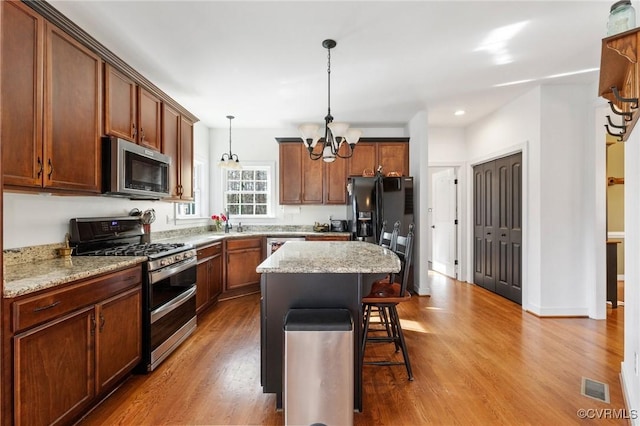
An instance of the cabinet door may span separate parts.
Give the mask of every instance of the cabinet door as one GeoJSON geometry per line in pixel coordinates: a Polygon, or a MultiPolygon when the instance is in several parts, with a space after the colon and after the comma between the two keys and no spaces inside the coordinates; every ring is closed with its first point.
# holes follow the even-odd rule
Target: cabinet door
{"type": "Polygon", "coordinates": [[[196,311],[199,313],[207,304],[209,300],[210,274],[210,258],[199,260],[197,265],[196,288],[196,311]]]}
{"type": "MultiPolygon", "coordinates": [[[[323,204],[324,182],[323,173],[324,161],[320,160],[311,160],[305,150],[302,156],[302,204],[323,204]]],[[[336,162],[341,160],[337,159],[336,162]]]]}
{"type": "Polygon", "coordinates": [[[378,143],[377,150],[378,162],[383,168],[383,174],[386,175],[391,172],[396,172],[403,176],[409,176],[409,169],[408,160],[409,156],[408,149],[409,151],[408,143],[400,142],[396,143],[378,143]]]}
{"type": "Polygon", "coordinates": [[[67,423],[82,412],[94,396],[94,353],[93,349],[95,312],[92,306],[14,337],[14,424],[45,425],[56,423],[67,423]]]}
{"type": "Polygon", "coordinates": [[[371,170],[375,172],[377,167],[376,158],[376,144],[374,143],[361,142],[356,145],[352,157],[348,159],[348,176],[362,176],[364,170],[371,170]]]}
{"type": "Polygon", "coordinates": [[[180,164],[179,186],[180,190],[180,198],[183,200],[193,200],[193,123],[182,115],[180,125],[180,148],[179,152],[180,164]]]}
{"type": "MultiPolygon", "coordinates": [[[[347,198],[346,191],[347,169],[347,160],[338,158],[333,163],[324,163],[324,204],[346,204],[347,198]]],[[[342,144],[339,154],[344,155],[348,155],[348,145],[342,144]]]]}
{"type": "Polygon", "coordinates": [[[260,274],[256,272],[256,268],[262,262],[262,248],[252,248],[248,249],[232,251],[227,251],[227,275],[226,290],[230,290],[252,284],[256,284],[260,282],[260,274]]]}
{"type": "Polygon", "coordinates": [[[141,288],[137,287],[101,303],[97,307],[96,330],[96,352],[97,356],[96,381],[96,393],[100,393],[113,387],[122,377],[133,369],[141,359],[142,325],[142,313],[141,288]]]}
{"type": "Polygon", "coordinates": [[[43,69],[43,19],[23,3],[4,1],[0,3],[2,8],[1,35],[1,53],[2,57],[0,73],[2,91],[0,97],[2,148],[2,169],[4,176],[4,185],[38,187],[42,186],[42,135],[43,69]]]}
{"type": "Polygon", "coordinates": [[[168,105],[163,103],[163,108],[162,121],[163,125],[162,144],[162,152],[171,158],[170,177],[169,186],[170,184],[170,198],[175,199],[179,199],[179,189],[178,185],[180,164],[179,163],[180,122],[181,118],[180,113],[168,105]]]}
{"type": "Polygon", "coordinates": [[[301,144],[291,143],[281,143],[279,146],[279,193],[280,204],[300,204],[302,200],[302,157],[301,152],[303,148],[301,144]]]}
{"type": "Polygon", "coordinates": [[[210,275],[209,280],[209,299],[212,300],[216,299],[222,292],[223,288],[223,257],[221,253],[213,258],[210,262],[210,267],[209,271],[210,275]]]}
{"type": "Polygon", "coordinates": [[[44,148],[44,186],[48,187],[98,193],[100,192],[99,183],[101,116],[101,78],[102,62],[98,56],[81,45],[57,27],[47,23],[45,79],[44,148]]]}
{"type": "Polygon", "coordinates": [[[135,82],[109,65],[105,63],[105,134],[119,137],[135,143],[137,134],[136,127],[137,113],[136,109],[137,87],[135,82]]]}
{"type": "Polygon", "coordinates": [[[162,103],[158,98],[143,88],[138,86],[138,138],[137,136],[138,144],[161,152],[161,109],[162,103]]]}

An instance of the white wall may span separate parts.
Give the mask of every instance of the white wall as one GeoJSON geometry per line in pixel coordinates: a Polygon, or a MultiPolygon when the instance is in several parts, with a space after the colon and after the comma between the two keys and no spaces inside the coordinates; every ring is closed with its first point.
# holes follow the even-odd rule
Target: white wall
{"type": "Polygon", "coordinates": [[[420,111],[409,121],[410,145],[410,173],[414,178],[414,221],[416,228],[414,247],[414,290],[420,295],[430,295],[431,291],[428,278],[428,219],[427,215],[428,207],[428,167],[424,167],[429,163],[428,150],[429,143],[428,134],[428,118],[427,111],[420,111]]]}
{"type": "MultiPolygon", "coordinates": [[[[604,263],[606,259],[593,256],[595,242],[601,234],[604,239],[604,230],[594,229],[593,209],[600,208],[595,204],[593,168],[606,166],[594,164],[594,155],[584,155],[585,148],[593,151],[592,118],[591,112],[596,92],[591,86],[571,86],[552,85],[537,87],[498,110],[485,119],[467,128],[468,172],[471,177],[472,166],[490,159],[519,151],[523,153],[523,308],[540,315],[594,315],[594,303],[605,303],[589,299],[590,281],[604,286],[604,276],[594,276],[596,269],[587,272],[586,264],[604,263]],[[584,211],[588,205],[591,211],[584,211]]],[[[466,253],[470,272],[472,254],[470,245],[466,253]]],[[[472,194],[470,184],[467,190],[467,203],[471,206],[472,194]]],[[[465,222],[471,230],[471,217],[465,222]]]]}
{"type": "MultiPolygon", "coordinates": [[[[622,379],[629,413],[640,411],[640,379],[637,364],[637,358],[640,353],[640,335],[637,330],[640,323],[640,264],[638,260],[640,256],[640,168],[637,161],[640,156],[640,133],[636,128],[625,143],[625,209],[624,213],[625,221],[625,257],[624,316],[624,359],[622,363],[622,379]]],[[[638,419],[634,419],[633,423],[638,425],[638,419]]]]}

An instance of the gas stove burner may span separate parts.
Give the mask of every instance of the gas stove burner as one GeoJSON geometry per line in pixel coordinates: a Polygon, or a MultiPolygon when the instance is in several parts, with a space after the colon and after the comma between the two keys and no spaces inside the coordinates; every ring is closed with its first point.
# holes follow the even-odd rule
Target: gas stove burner
{"type": "Polygon", "coordinates": [[[121,246],[111,247],[93,251],[85,254],[86,255],[99,256],[151,256],[181,249],[187,245],[183,243],[141,243],[139,244],[130,244],[121,246]]]}

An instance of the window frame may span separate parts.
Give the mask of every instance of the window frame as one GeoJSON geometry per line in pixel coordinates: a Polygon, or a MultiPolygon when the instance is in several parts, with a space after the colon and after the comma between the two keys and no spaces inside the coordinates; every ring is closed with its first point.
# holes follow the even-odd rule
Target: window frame
{"type": "Polygon", "coordinates": [[[193,189],[194,201],[188,202],[175,202],[175,221],[187,221],[209,219],[208,207],[208,197],[206,197],[207,179],[205,176],[205,162],[194,158],[193,167],[193,189]],[[182,206],[193,206],[193,214],[185,214],[181,213],[182,206]]]}
{"type": "MultiPolygon", "coordinates": [[[[265,170],[267,173],[267,214],[263,215],[254,215],[228,213],[234,218],[249,220],[271,219],[275,218],[276,211],[275,196],[276,198],[275,177],[275,171],[276,165],[274,161],[261,161],[259,162],[242,162],[242,170],[265,170]]],[[[229,211],[227,201],[227,194],[232,191],[227,191],[228,177],[228,172],[233,170],[226,169],[222,169],[221,174],[221,187],[223,202],[223,209],[225,212],[229,211]]],[[[240,194],[242,192],[231,192],[240,194]]],[[[253,192],[255,195],[257,192],[253,192]]]]}

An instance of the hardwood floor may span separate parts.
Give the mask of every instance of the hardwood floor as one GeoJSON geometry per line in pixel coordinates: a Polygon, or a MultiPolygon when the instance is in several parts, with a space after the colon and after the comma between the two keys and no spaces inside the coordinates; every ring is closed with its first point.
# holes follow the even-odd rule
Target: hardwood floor
{"type": "MultiPolygon", "coordinates": [[[[354,414],[354,425],[545,424],[628,424],[626,419],[603,419],[583,420],[577,416],[578,409],[624,409],[619,375],[623,352],[623,326],[624,308],[609,309],[606,322],[584,318],[540,318],[522,311],[521,307],[481,288],[432,274],[432,297],[415,297],[399,307],[415,378],[413,382],[408,382],[404,366],[364,366],[364,412],[354,414]],[[580,390],[582,376],[609,384],[611,404],[607,404],[581,395],[580,390]]],[[[283,412],[275,412],[275,395],[263,394],[260,386],[259,311],[259,294],[221,302],[200,320],[197,332],[154,372],[146,376],[133,376],[82,421],[82,425],[158,425],[181,424],[266,425],[284,424],[283,412]]],[[[380,355],[384,344],[367,350],[367,357],[380,355]]]]}

